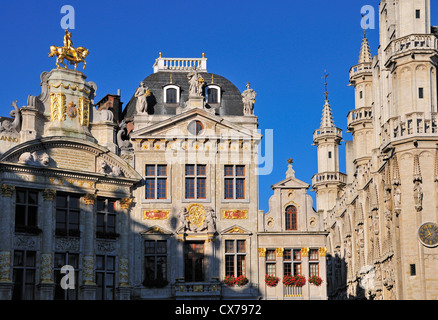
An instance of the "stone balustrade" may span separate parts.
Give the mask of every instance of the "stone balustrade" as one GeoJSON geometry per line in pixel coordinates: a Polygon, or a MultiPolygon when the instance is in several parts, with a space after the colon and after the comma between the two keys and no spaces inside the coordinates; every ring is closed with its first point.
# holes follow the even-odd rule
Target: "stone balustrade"
{"type": "Polygon", "coordinates": [[[342,130],[338,128],[334,127],[324,127],[326,128],[321,128],[314,131],[313,136],[314,141],[320,137],[324,135],[331,135],[339,137],[341,140],[342,138],[342,130]]]}
{"type": "Polygon", "coordinates": [[[312,185],[314,185],[324,183],[338,182],[343,183],[345,184],[347,179],[346,175],[344,173],[336,172],[322,172],[324,173],[319,173],[314,175],[312,178],[312,185]]]}
{"type": "Polygon", "coordinates": [[[190,297],[203,296],[201,297],[209,296],[213,296],[220,297],[221,293],[221,285],[219,281],[215,281],[207,282],[209,281],[201,282],[189,282],[177,281],[174,286],[175,297],[190,297]]]}
{"type": "Polygon", "coordinates": [[[401,54],[411,50],[438,50],[438,38],[433,34],[413,34],[391,41],[385,49],[385,53],[388,60],[392,58],[393,56],[401,54]]]}
{"type": "Polygon", "coordinates": [[[383,125],[382,138],[382,145],[387,145],[388,143],[414,136],[437,136],[438,132],[437,124],[438,114],[437,112],[423,113],[425,112],[414,112],[402,116],[392,117],[383,125]]]}
{"type": "Polygon", "coordinates": [[[371,121],[373,117],[372,108],[373,107],[360,107],[362,108],[355,109],[349,112],[347,116],[347,126],[349,127],[363,121],[371,121]]]}
{"type": "Polygon", "coordinates": [[[165,58],[160,56],[155,62],[153,68],[155,73],[160,71],[185,72],[189,71],[196,66],[197,72],[207,72],[207,60],[205,57],[199,58],[165,58]]]}

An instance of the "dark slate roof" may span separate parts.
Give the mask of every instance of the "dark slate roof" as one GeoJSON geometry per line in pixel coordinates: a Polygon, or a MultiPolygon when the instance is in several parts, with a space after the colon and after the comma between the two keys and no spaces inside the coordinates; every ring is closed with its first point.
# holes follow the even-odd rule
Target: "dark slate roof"
{"type": "MultiPolygon", "coordinates": [[[[188,98],[189,88],[189,83],[187,77],[188,72],[158,72],[150,75],[143,80],[152,94],[148,97],[148,114],[175,115],[177,106],[184,108],[188,98]],[[163,104],[163,86],[170,84],[170,75],[172,75],[172,84],[180,87],[180,100],[179,104],[163,104]]],[[[220,104],[211,105],[206,107],[215,108],[215,115],[243,116],[243,106],[241,93],[235,85],[222,76],[210,73],[199,73],[205,80],[205,84],[210,86],[213,74],[213,84],[217,85],[221,87],[221,100],[220,104]]],[[[133,95],[123,111],[123,118],[128,119],[133,117],[136,112],[136,99],[133,95]]]]}

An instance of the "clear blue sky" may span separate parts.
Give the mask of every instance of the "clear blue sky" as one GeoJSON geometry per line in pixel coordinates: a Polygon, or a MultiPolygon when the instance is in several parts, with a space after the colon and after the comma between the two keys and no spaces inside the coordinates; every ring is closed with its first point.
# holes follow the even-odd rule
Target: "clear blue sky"
{"type": "MultiPolygon", "coordinates": [[[[357,63],[362,36],[360,9],[363,5],[373,5],[378,14],[378,0],[322,0],[308,1],[276,0],[272,1],[246,0],[205,1],[189,0],[134,1],[32,0],[0,1],[0,115],[9,116],[11,102],[17,99],[19,107],[25,105],[29,94],[40,95],[40,73],[55,68],[55,58],[48,58],[50,45],[62,45],[64,31],[59,23],[64,15],[60,12],[63,5],[72,5],[75,10],[75,28],[72,32],[74,46],[82,46],[90,49],[85,72],[89,80],[97,84],[97,101],[107,94],[121,89],[123,102],[127,103],[141,80],[153,72],[152,66],[160,51],[167,57],[200,57],[204,51],[208,60],[208,71],[226,77],[243,91],[248,80],[258,94],[255,110],[262,131],[266,129],[274,129],[274,171],[269,175],[260,177],[260,209],[268,211],[268,200],[272,193],[270,186],[284,178],[287,167],[286,159],[293,158],[296,177],[310,184],[312,176],[317,172],[316,147],[312,146],[312,132],[319,127],[324,97],[323,75],[325,69],[329,74],[329,97],[336,125],[345,131],[347,112],[354,108],[353,88],[347,86],[349,68],[357,63]]],[[[378,18],[376,15],[376,29],[368,31],[372,52],[376,54],[378,42],[378,18]]],[[[437,14],[431,23],[437,25],[437,14]]],[[[341,159],[341,168],[346,166],[341,159]]],[[[340,158],[344,158],[343,147],[340,158]]],[[[344,138],[351,139],[347,133],[344,138]]]]}

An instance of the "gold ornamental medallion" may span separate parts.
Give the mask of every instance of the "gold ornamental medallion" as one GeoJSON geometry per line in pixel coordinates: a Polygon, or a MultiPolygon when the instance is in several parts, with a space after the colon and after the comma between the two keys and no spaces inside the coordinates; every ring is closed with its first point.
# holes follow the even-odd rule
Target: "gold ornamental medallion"
{"type": "Polygon", "coordinates": [[[203,224],[205,220],[205,210],[203,206],[198,204],[192,204],[187,207],[188,214],[187,219],[190,224],[197,227],[201,227],[203,224]]]}

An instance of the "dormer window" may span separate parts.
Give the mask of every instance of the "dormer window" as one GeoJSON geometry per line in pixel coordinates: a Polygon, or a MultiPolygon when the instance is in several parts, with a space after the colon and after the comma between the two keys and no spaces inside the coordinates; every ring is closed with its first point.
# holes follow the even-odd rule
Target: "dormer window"
{"type": "Polygon", "coordinates": [[[211,104],[216,104],[220,103],[221,89],[220,87],[216,85],[211,84],[207,86],[205,90],[205,97],[206,103],[211,104]]]}
{"type": "Polygon", "coordinates": [[[179,86],[175,85],[166,85],[163,89],[163,101],[164,103],[173,104],[178,104],[179,102],[180,90],[179,86]]]}

